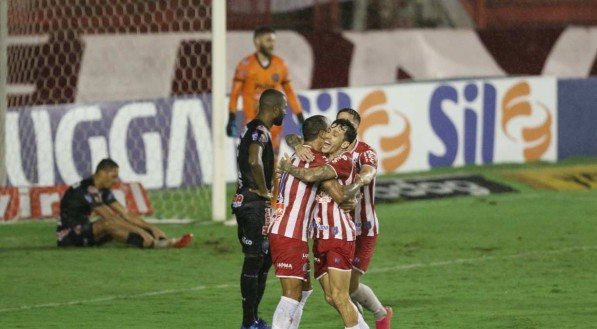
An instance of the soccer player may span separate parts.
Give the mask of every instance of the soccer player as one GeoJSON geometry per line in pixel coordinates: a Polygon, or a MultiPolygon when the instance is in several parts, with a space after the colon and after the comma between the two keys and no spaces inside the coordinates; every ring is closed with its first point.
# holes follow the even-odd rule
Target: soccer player
{"type": "MultiPolygon", "coordinates": [[[[307,239],[311,216],[311,212],[315,204],[316,193],[319,186],[318,182],[311,184],[305,183],[286,173],[282,173],[275,216],[268,229],[268,237],[274,267],[277,276],[280,280],[282,289],[282,296],[273,317],[272,328],[277,329],[291,329],[298,328],[305,303],[312,291],[309,275],[308,245],[307,239]]],[[[314,160],[310,162],[302,161],[294,156],[290,159],[290,163],[299,168],[312,168],[328,164],[327,158],[320,152],[328,126],[328,120],[324,116],[316,115],[306,119],[302,128],[305,146],[313,150],[314,160]]],[[[324,183],[324,187],[336,202],[341,203],[354,196],[358,191],[360,186],[348,186],[344,188],[334,180],[329,180],[324,183]]]]}
{"type": "Polygon", "coordinates": [[[57,224],[56,236],[58,247],[86,247],[100,245],[112,240],[129,244],[133,246],[147,248],[164,248],[170,247],[183,248],[192,242],[193,234],[186,234],[179,238],[169,238],[157,227],[128,212],[115,198],[110,188],[118,179],[119,168],[117,163],[110,159],[103,159],[99,163],[93,176],[83,180],[69,187],[61,200],[60,207],[60,218],[57,224]],[[89,217],[93,211],[102,218],[91,223],[89,217]]]}
{"type": "MultiPolygon", "coordinates": [[[[377,171],[377,154],[369,145],[362,141],[355,140],[350,147],[353,157],[356,161],[356,167],[363,186],[361,192],[362,197],[351,214],[356,223],[357,235],[353,268],[350,288],[351,298],[374,314],[376,321],[376,329],[384,329],[391,328],[391,321],[393,314],[391,307],[384,307],[370,287],[360,282],[362,275],[366,273],[375,248],[379,229],[379,224],[374,205],[375,193],[375,178],[377,171]]],[[[337,115],[337,119],[345,119],[351,122],[358,131],[361,119],[359,113],[352,108],[342,108],[337,115]]],[[[297,150],[295,151],[307,160],[313,157],[309,149],[302,148],[298,135],[287,136],[287,143],[297,150]]]]}
{"type": "MultiPolygon", "coordinates": [[[[313,250],[315,261],[315,276],[320,283],[326,296],[326,301],[336,308],[342,317],[345,327],[350,329],[369,328],[350,299],[349,292],[351,271],[354,252],[354,241],[356,237],[356,227],[350,216],[341,209],[339,204],[332,199],[330,195],[320,188],[317,193],[316,199],[317,203],[312,214],[313,218],[314,241],[313,250]]],[[[352,183],[355,174],[351,154],[348,149],[356,137],[356,130],[350,122],[344,119],[338,119],[331,124],[326,134],[321,151],[328,155],[330,160],[327,165],[314,168],[299,168],[288,164],[288,159],[284,158],[280,161],[279,167],[281,171],[285,171],[303,181],[310,182],[326,180],[333,178],[341,185],[348,185],[352,183]]]]}
{"type": "Polygon", "coordinates": [[[272,264],[268,241],[265,235],[266,226],[271,214],[270,202],[273,184],[274,164],[274,156],[270,130],[271,126],[278,126],[282,124],[287,103],[283,93],[274,89],[267,89],[261,95],[259,101],[259,111],[256,118],[247,124],[237,149],[237,159],[238,177],[236,194],[232,203],[232,208],[238,224],[238,238],[244,254],[244,259],[240,282],[242,299],[243,317],[241,328],[259,329],[264,328],[271,328],[258,315],[258,307],[265,290],[268,271],[272,264]]]}
{"type": "MultiPolygon", "coordinates": [[[[267,89],[283,90],[286,95],[290,109],[297,117],[301,125],[304,119],[300,104],[292,86],[287,66],[283,59],[273,54],[276,41],[276,35],[274,30],[268,27],[260,27],[255,30],[253,38],[256,52],[249,55],[239,62],[236,69],[229,102],[229,118],[226,130],[229,137],[237,137],[235,120],[238,96],[242,94],[243,126],[255,118],[258,112],[258,101],[262,92],[267,89]]],[[[275,155],[278,152],[282,130],[282,126],[271,127],[272,142],[275,155]]]]}

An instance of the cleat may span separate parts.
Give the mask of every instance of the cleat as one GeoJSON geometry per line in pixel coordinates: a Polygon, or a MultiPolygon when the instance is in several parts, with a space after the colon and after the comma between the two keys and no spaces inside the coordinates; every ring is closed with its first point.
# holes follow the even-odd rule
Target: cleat
{"type": "MultiPolygon", "coordinates": [[[[260,329],[262,328],[258,326],[259,324],[259,323],[257,320],[255,323],[248,327],[244,326],[241,323],[240,329],[260,329]]],[[[267,327],[270,328],[272,327],[267,327]]]]}
{"type": "Polygon", "coordinates": [[[256,328],[261,329],[270,329],[272,328],[266,321],[261,318],[259,318],[256,323],[256,328]]]}
{"type": "Polygon", "coordinates": [[[391,322],[393,315],[393,311],[391,307],[387,306],[385,308],[387,313],[386,317],[380,320],[377,320],[375,324],[375,328],[378,329],[390,329],[391,327],[391,322]]]}
{"type": "Polygon", "coordinates": [[[183,248],[190,244],[193,240],[193,238],[194,238],[192,233],[188,233],[179,238],[178,240],[174,245],[174,247],[178,249],[183,248]]]}

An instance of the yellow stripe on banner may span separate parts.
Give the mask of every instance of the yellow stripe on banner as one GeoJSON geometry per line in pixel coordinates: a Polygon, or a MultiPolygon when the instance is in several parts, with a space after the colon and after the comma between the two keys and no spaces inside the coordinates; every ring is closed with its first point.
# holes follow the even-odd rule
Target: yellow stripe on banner
{"type": "Polygon", "coordinates": [[[527,170],[504,174],[504,176],[514,179],[538,188],[554,190],[580,190],[597,189],[597,165],[583,165],[581,166],[576,166],[557,168],[551,168],[527,170]]]}

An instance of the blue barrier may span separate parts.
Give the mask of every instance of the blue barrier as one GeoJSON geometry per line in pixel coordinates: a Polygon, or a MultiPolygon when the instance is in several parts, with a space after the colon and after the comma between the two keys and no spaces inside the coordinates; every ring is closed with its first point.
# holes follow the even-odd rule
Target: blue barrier
{"type": "Polygon", "coordinates": [[[558,159],[563,159],[574,156],[597,156],[597,78],[591,78],[587,79],[562,79],[558,80],[558,159]]]}

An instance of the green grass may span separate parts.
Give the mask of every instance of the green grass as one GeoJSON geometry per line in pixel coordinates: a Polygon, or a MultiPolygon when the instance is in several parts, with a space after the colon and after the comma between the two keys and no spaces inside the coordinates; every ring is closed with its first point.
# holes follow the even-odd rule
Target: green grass
{"type": "MultiPolygon", "coordinates": [[[[393,306],[398,315],[397,328],[596,328],[597,321],[597,191],[554,192],[538,190],[502,179],[499,172],[550,164],[512,165],[458,169],[440,169],[431,173],[475,172],[519,188],[519,193],[378,205],[382,231],[371,269],[363,280],[374,289],[383,302],[393,306]]],[[[191,224],[163,226],[166,232],[175,235],[191,230],[198,237],[190,248],[179,250],[139,250],[113,244],[99,248],[72,250],[56,250],[53,237],[54,223],[40,222],[0,226],[0,328],[239,328],[241,314],[238,281],[242,259],[234,228],[198,221],[191,224]]],[[[342,328],[340,317],[324,301],[320,290],[317,286],[306,307],[301,328],[342,328]]],[[[261,308],[261,315],[270,320],[280,295],[279,284],[272,274],[261,308]]],[[[371,315],[365,314],[370,326],[374,327],[371,315]]],[[[556,165],[578,164],[579,160],[556,165]]],[[[580,163],[597,163],[593,158],[580,163]]]]}

